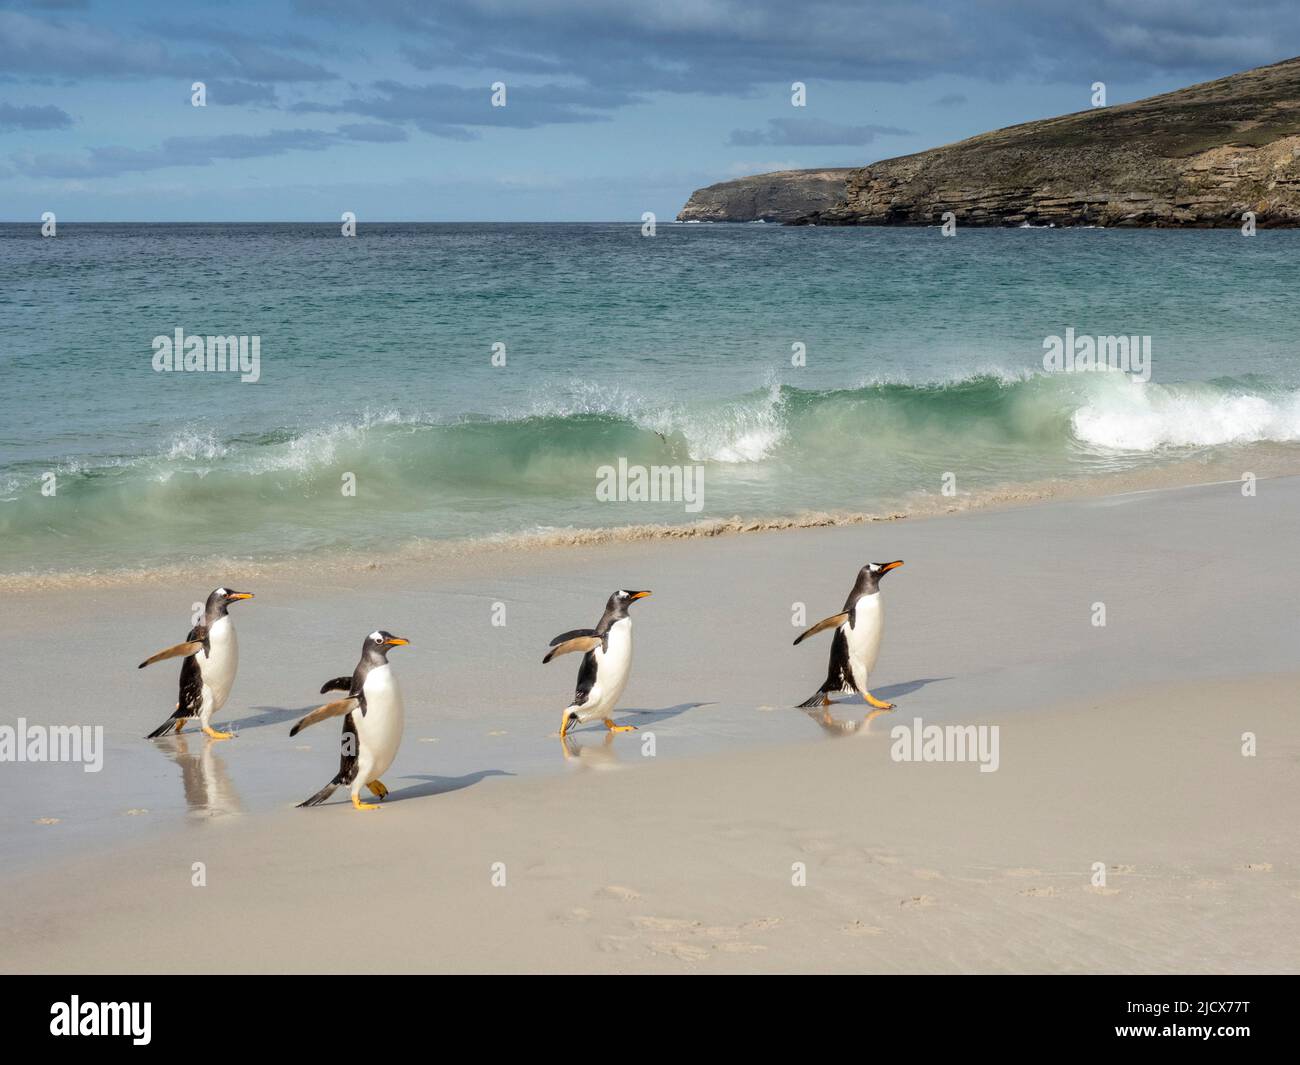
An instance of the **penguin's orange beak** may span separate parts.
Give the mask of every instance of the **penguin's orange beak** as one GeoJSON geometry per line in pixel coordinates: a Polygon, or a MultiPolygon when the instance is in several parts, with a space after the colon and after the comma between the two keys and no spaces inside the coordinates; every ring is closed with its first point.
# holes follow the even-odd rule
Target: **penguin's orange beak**
{"type": "Polygon", "coordinates": [[[404,638],[398,637],[391,637],[385,641],[385,646],[404,646],[409,645],[410,641],[404,638]]]}
{"type": "Polygon", "coordinates": [[[233,601],[238,600],[245,600],[254,598],[253,593],[233,592],[228,595],[226,598],[233,601]]]}
{"type": "Polygon", "coordinates": [[[644,590],[640,591],[637,591],[631,594],[630,598],[633,600],[638,600],[642,598],[650,596],[652,592],[648,590],[644,590]]]}
{"type": "Polygon", "coordinates": [[[905,564],[902,560],[896,560],[883,565],[881,569],[882,574],[905,564]]]}

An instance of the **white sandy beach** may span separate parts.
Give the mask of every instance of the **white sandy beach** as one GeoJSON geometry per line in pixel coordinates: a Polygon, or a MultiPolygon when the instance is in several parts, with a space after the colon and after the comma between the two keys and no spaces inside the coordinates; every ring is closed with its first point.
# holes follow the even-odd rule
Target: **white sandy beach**
{"type": "MultiPolygon", "coordinates": [[[[1300,970],[1300,724],[1297,720],[1294,545],[1300,532],[1300,478],[1261,481],[1254,499],[1232,483],[862,526],[543,550],[360,571],[339,582],[290,571],[249,584],[236,573],[195,573],[187,582],[9,594],[0,626],[6,681],[5,722],[104,724],[107,747],[102,773],[65,765],[0,765],[5,869],[0,967],[7,971],[493,971],[1267,972],[1300,970]],[[335,722],[289,739],[289,723],[314,704],[321,680],[352,669],[362,636],[378,626],[413,639],[391,659],[406,691],[408,726],[382,811],[359,815],[342,799],[312,811],[292,808],[336,771],[335,722]],[[792,709],[825,675],[826,637],[793,648],[792,603],[806,602],[809,621],[838,610],[860,564],[897,558],[907,565],[883,581],[889,619],[874,691],[899,707],[853,732],[792,709]],[[216,745],[196,735],[165,746],[141,739],[175,702],[175,668],[134,669],[143,656],[181,637],[191,602],[222,582],[258,594],[237,608],[242,670],[224,717],[240,735],[216,745]],[[621,717],[642,731],[608,738],[598,726],[580,730],[566,750],[555,735],[578,661],[540,662],[552,634],[592,622],[615,587],[652,588],[655,596],[634,608],[637,659],[621,717]],[[891,761],[889,728],[919,718],[927,724],[999,725],[999,766],[891,761]],[[206,887],[191,887],[193,862],[205,863],[206,887]],[[490,624],[495,602],[505,603],[507,625],[490,624]],[[1255,734],[1257,754],[1242,756],[1245,732],[1255,734]]],[[[837,722],[862,720],[858,699],[834,707],[837,722]]]]}

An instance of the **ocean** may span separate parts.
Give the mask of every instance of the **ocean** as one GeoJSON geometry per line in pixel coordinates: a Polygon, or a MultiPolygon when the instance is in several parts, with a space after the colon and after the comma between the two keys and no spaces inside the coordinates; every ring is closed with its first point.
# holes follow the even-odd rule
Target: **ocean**
{"type": "Polygon", "coordinates": [[[1158,475],[1191,462],[1250,470],[1264,460],[1300,469],[1300,240],[1297,232],[1052,230],[843,229],[661,224],[650,238],[635,224],[361,224],[354,238],[330,224],[60,224],[56,238],[41,238],[39,224],[0,225],[0,574],[91,575],[206,562],[381,556],[422,546],[705,522],[926,512],[1001,494],[1158,475]],[[1045,340],[1068,337],[1133,337],[1133,351],[1150,350],[1149,381],[1132,372],[1045,372],[1045,340]],[[255,374],[159,368],[158,341],[181,337],[241,337],[258,358],[255,374]],[[637,471],[654,483],[659,466],[664,498],[638,498],[637,471]]]}

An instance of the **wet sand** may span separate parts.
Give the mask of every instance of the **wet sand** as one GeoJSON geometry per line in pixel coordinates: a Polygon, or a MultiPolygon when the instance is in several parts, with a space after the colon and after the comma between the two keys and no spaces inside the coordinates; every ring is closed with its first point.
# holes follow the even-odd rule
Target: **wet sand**
{"type": "Polygon", "coordinates": [[[257,580],[255,602],[236,606],[242,670],[220,724],[235,724],[236,740],[143,741],[176,701],[174,664],[134,669],[143,656],[183,637],[192,602],[221,582],[243,589],[240,573],[195,573],[187,582],[11,594],[0,624],[7,689],[4,720],[105,726],[104,771],[54,764],[2,764],[4,926],[0,966],[7,971],[563,970],[568,971],[1295,971],[1300,965],[1300,862],[1293,827],[1300,812],[1300,726],[1295,715],[1294,548],[1300,528],[1300,478],[1261,481],[1254,499],[1233,483],[859,526],[503,553],[356,572],[343,581],[289,571],[257,580]],[[405,690],[409,721],[384,810],[360,815],[341,799],[310,812],[292,809],[337,769],[336,723],[287,736],[326,678],[351,670],[364,634],[379,626],[413,639],[391,657],[405,690]],[[883,581],[889,616],[874,692],[899,707],[865,724],[860,700],[845,700],[826,717],[791,710],[824,676],[827,637],[791,648],[793,604],[805,602],[809,621],[838,610],[860,563],[899,558],[907,565],[883,581]],[[655,596],[635,607],[636,661],[620,718],[641,731],[612,737],[589,725],[563,745],[555,735],[578,660],[540,661],[550,635],[594,622],[615,587],[653,588],[655,596]],[[999,726],[999,767],[893,761],[889,729],[914,722],[999,726]],[[1245,732],[1256,735],[1256,756],[1242,756],[1245,732]],[[364,912],[368,936],[344,931],[364,912]],[[207,886],[191,886],[201,861],[207,886]]]}

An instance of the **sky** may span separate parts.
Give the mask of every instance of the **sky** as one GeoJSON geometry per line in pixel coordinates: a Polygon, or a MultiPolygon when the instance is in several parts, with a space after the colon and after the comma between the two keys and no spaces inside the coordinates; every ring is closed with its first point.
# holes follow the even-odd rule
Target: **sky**
{"type": "Polygon", "coordinates": [[[366,221],[639,221],[645,210],[670,220],[697,186],[776,169],[860,165],[929,148],[994,128],[1090,107],[1093,82],[1104,82],[1108,104],[1126,102],[1300,54],[1300,3],[1291,0],[1016,0],[580,0],[207,0],[0,0],[0,221],[35,221],[52,210],[60,221],[335,221],[346,210],[366,221]],[[205,84],[206,106],[193,106],[193,83],[205,84]],[[795,82],[805,85],[805,106],[791,104],[795,82]],[[504,84],[504,106],[492,106],[496,83],[504,84]]]}

